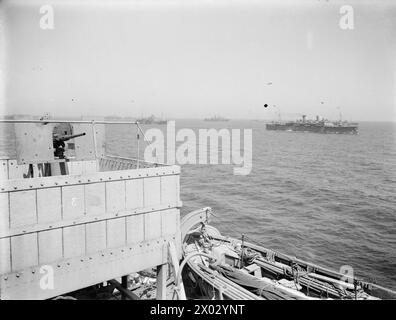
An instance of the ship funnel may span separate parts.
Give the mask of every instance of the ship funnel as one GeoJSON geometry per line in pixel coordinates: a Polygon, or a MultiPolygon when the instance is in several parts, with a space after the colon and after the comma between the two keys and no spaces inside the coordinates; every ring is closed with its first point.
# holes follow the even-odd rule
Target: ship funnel
{"type": "Polygon", "coordinates": [[[306,120],[306,115],[302,115],[303,122],[307,121],[306,120]]]}
{"type": "Polygon", "coordinates": [[[316,121],[319,121],[319,116],[317,114],[316,119],[316,121]]]}

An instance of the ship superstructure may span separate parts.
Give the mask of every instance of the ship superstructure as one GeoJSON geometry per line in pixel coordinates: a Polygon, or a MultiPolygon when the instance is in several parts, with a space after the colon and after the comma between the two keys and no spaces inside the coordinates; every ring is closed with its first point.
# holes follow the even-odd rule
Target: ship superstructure
{"type": "Polygon", "coordinates": [[[320,119],[318,115],[315,120],[308,120],[304,114],[301,119],[294,121],[288,121],[284,122],[280,121],[276,121],[266,124],[266,129],[269,130],[288,131],[307,132],[322,133],[329,134],[327,133],[342,134],[358,134],[358,124],[346,121],[338,120],[340,121],[330,121],[326,119],[320,119]]]}

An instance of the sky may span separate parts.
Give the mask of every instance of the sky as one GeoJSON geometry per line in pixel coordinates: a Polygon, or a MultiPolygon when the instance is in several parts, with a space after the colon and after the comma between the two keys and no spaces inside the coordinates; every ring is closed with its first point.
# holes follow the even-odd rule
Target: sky
{"type": "Polygon", "coordinates": [[[232,118],[251,119],[298,118],[304,113],[311,117],[318,115],[331,119],[338,119],[340,111],[344,119],[356,121],[396,121],[396,1],[272,0],[209,1],[187,0],[112,1],[102,0],[89,1],[44,0],[0,0],[0,114],[43,114],[47,111],[56,116],[109,115],[138,117],[152,114],[169,119],[188,118],[201,118],[216,115],[232,118]],[[54,10],[54,29],[40,29],[40,6],[50,4],[54,10]],[[346,4],[353,6],[354,28],[346,30],[340,28],[340,7],[346,4]]]}

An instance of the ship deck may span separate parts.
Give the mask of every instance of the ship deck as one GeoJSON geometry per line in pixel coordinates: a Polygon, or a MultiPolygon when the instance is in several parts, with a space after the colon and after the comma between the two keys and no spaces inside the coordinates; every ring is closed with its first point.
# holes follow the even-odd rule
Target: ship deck
{"type": "MultiPolygon", "coordinates": [[[[174,256],[181,258],[180,220],[180,189],[179,182],[180,168],[176,166],[147,162],[137,159],[106,155],[92,152],[89,159],[74,158],[45,161],[28,161],[36,154],[28,154],[31,149],[24,149],[24,162],[19,159],[0,159],[0,299],[44,299],[51,298],[128,275],[149,268],[156,268],[159,281],[157,298],[166,299],[166,280],[168,275],[169,247],[174,248],[174,256]]],[[[88,142],[75,140],[77,148],[88,142]]],[[[52,147],[52,140],[38,143],[52,147]]]]}

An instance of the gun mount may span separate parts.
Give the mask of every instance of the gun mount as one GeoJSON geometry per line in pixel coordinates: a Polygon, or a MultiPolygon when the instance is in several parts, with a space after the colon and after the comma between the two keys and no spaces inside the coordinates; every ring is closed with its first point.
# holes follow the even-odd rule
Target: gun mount
{"type": "Polygon", "coordinates": [[[64,153],[65,151],[65,142],[72,139],[83,136],[84,136],[87,134],[84,132],[79,134],[69,135],[59,136],[58,134],[54,134],[53,139],[53,148],[55,149],[54,154],[54,156],[59,158],[60,159],[64,159],[65,157],[64,153]]]}
{"type": "MultiPolygon", "coordinates": [[[[122,278],[122,283],[126,283],[127,275],[153,267],[157,269],[158,300],[166,298],[168,263],[172,263],[174,275],[181,255],[180,218],[180,167],[151,163],[135,158],[127,158],[105,154],[105,125],[131,125],[144,137],[144,133],[135,122],[71,120],[0,119],[0,123],[10,123],[9,129],[15,129],[15,158],[0,158],[0,300],[11,299],[49,299],[115,279],[122,278]],[[54,156],[53,142],[66,144],[65,159],[58,159],[54,156]],[[55,285],[47,290],[43,289],[41,269],[50,272],[50,279],[55,285]],[[67,141],[76,137],[74,154],[68,155],[67,141]],[[59,122],[71,125],[58,126],[59,122]]],[[[139,142],[136,147],[139,156],[139,142]]]]}

